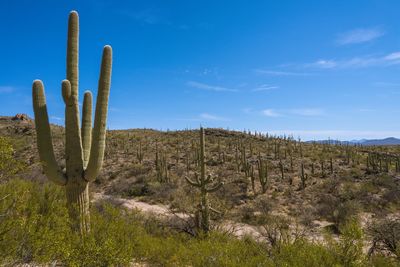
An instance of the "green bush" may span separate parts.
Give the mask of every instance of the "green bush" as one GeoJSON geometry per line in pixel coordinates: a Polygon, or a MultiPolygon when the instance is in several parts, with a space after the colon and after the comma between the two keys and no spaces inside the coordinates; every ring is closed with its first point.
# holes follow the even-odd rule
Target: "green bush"
{"type": "Polygon", "coordinates": [[[352,219],[345,224],[341,226],[340,230],[341,234],[338,242],[331,242],[330,246],[333,253],[338,261],[344,266],[364,266],[365,259],[364,258],[365,256],[362,251],[363,247],[363,232],[358,223],[356,219],[352,219]]]}
{"type": "Polygon", "coordinates": [[[5,180],[19,171],[23,169],[24,165],[13,157],[15,152],[10,139],[6,137],[0,136],[0,181],[1,181],[5,180]]]}
{"type": "Polygon", "coordinates": [[[276,266],[307,267],[334,266],[341,266],[337,265],[337,261],[333,254],[325,247],[321,245],[315,244],[310,243],[304,240],[300,240],[296,242],[279,248],[279,252],[276,253],[272,253],[274,262],[275,262],[276,266]]]}
{"type": "Polygon", "coordinates": [[[50,184],[41,185],[37,183],[14,179],[0,185],[0,265],[15,265],[23,263],[48,264],[55,263],[67,266],[127,266],[134,262],[145,263],[151,266],[287,266],[375,266],[395,266],[395,264],[386,258],[376,256],[369,261],[361,254],[360,245],[362,237],[357,226],[351,225],[342,230],[344,236],[338,241],[332,241],[325,245],[312,243],[301,238],[271,248],[266,244],[247,238],[241,240],[225,234],[212,232],[207,236],[194,238],[186,234],[178,233],[168,228],[162,227],[156,219],[133,212],[115,208],[105,203],[99,203],[91,208],[91,231],[84,237],[70,230],[69,219],[65,205],[65,196],[61,188],[50,184]]]}

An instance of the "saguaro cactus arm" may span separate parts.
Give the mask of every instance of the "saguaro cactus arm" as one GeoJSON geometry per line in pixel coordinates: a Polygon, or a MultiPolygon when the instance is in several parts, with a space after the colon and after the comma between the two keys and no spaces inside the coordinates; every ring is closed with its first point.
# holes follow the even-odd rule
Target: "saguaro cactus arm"
{"type": "Polygon", "coordinates": [[[190,179],[189,177],[185,176],[186,181],[191,185],[195,187],[200,187],[200,184],[197,183],[190,179]]]}
{"type": "Polygon", "coordinates": [[[71,86],[62,86],[62,93],[63,99],[65,104],[67,105],[67,101],[68,102],[71,95],[71,86]]]}
{"type": "Polygon", "coordinates": [[[83,105],[82,118],[82,125],[81,130],[82,142],[84,158],[84,167],[86,168],[89,159],[91,146],[92,132],[92,95],[90,91],[86,91],[84,95],[83,105]]]}
{"type": "Polygon", "coordinates": [[[95,120],[92,139],[92,143],[88,165],[85,173],[84,177],[87,181],[91,181],[95,179],[98,175],[101,169],[103,161],[105,146],[106,130],[106,126],[108,103],[109,93],[110,89],[112,65],[112,49],[110,46],[106,45],[103,50],[103,54],[101,68],[96,105],[95,120]]]}
{"type": "Polygon", "coordinates": [[[33,105],[35,117],[35,122],[37,134],[37,142],[40,159],[42,163],[43,169],[47,177],[55,183],[60,185],[64,185],[67,183],[67,179],[65,175],[61,170],[58,165],[56,161],[53,148],[52,139],[48,117],[45,94],[43,84],[40,80],[34,80],[32,90],[33,101],[33,105]]]}
{"type": "Polygon", "coordinates": [[[222,187],[224,183],[223,182],[219,182],[207,188],[206,189],[207,192],[209,193],[214,192],[218,190],[222,187]]]}
{"type": "Polygon", "coordinates": [[[71,94],[77,96],[78,96],[78,90],[79,68],[78,64],[79,60],[79,17],[77,11],[71,11],[69,16],[68,27],[67,50],[67,64],[66,68],[67,72],[67,80],[69,80],[71,84],[71,94]]]}
{"type": "Polygon", "coordinates": [[[72,88],[70,82],[67,80],[62,80],[62,92],[71,92],[71,94],[66,93],[66,97],[68,97],[66,104],[65,116],[66,144],[65,148],[66,154],[66,164],[67,176],[71,178],[74,177],[81,177],[83,168],[83,156],[81,138],[80,128],[79,121],[79,113],[78,100],[77,96],[72,93],[72,88]]]}

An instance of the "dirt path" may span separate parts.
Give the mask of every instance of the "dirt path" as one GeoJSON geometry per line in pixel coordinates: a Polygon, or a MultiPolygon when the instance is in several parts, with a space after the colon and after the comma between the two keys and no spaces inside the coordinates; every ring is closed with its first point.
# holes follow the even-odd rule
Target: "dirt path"
{"type": "Polygon", "coordinates": [[[93,196],[93,201],[105,200],[112,203],[123,207],[131,210],[136,209],[145,213],[149,213],[151,214],[165,216],[169,217],[168,216],[172,215],[170,211],[167,206],[159,204],[158,205],[154,205],[132,199],[128,199],[116,197],[110,195],[106,195],[102,193],[94,193],[93,196]]]}
{"type": "MultiPolygon", "coordinates": [[[[91,201],[95,202],[100,200],[104,200],[113,204],[119,206],[132,210],[136,209],[144,213],[153,215],[167,219],[188,219],[190,216],[184,213],[175,213],[170,210],[168,206],[160,204],[151,204],[133,199],[129,199],[111,196],[112,195],[106,195],[102,193],[94,193],[91,201]]],[[[262,228],[244,223],[240,223],[229,220],[225,220],[216,227],[220,230],[232,233],[235,237],[240,238],[248,236],[257,241],[265,241],[266,239],[263,233],[262,228]]],[[[325,243],[325,241],[322,233],[322,229],[331,223],[324,221],[314,221],[317,228],[310,232],[307,232],[306,238],[310,241],[320,243],[325,243]]],[[[365,254],[369,248],[368,243],[366,243],[363,248],[365,254]]],[[[364,225],[366,218],[362,220],[364,225]]],[[[337,240],[338,236],[333,238],[337,240]]]]}
{"type": "MultiPolygon", "coordinates": [[[[92,201],[97,202],[95,201],[104,200],[116,205],[132,210],[136,209],[144,213],[158,216],[166,218],[176,218],[176,216],[182,219],[189,218],[189,214],[179,213],[174,213],[170,210],[168,206],[160,204],[151,204],[133,199],[128,199],[106,195],[102,193],[94,193],[93,196],[92,201]]],[[[249,236],[257,240],[261,240],[263,239],[261,230],[258,227],[242,223],[238,223],[233,221],[228,220],[221,223],[220,228],[223,231],[227,231],[232,232],[235,237],[241,238],[245,236],[249,236]]]]}

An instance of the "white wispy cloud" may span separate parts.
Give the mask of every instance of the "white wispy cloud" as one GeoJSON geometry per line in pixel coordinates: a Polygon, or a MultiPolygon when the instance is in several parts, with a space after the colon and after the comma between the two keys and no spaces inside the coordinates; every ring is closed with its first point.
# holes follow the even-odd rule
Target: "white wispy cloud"
{"type": "Polygon", "coordinates": [[[337,40],[336,38],[336,43],[340,45],[345,45],[363,43],[368,42],[383,36],[386,33],[381,29],[377,27],[373,28],[361,28],[352,30],[338,35],[337,40]]]}
{"type": "Polygon", "coordinates": [[[332,60],[326,60],[322,59],[320,60],[319,60],[313,63],[311,63],[311,67],[312,66],[323,68],[330,69],[328,68],[333,68],[337,67],[338,63],[336,61],[332,60]]]}
{"type": "Polygon", "coordinates": [[[220,86],[211,85],[194,81],[190,81],[186,83],[188,84],[187,85],[194,88],[205,90],[220,92],[226,91],[227,92],[235,92],[239,91],[237,89],[233,89],[220,86]]]}
{"type": "Polygon", "coordinates": [[[15,91],[15,88],[11,86],[0,86],[0,93],[11,93],[15,91]]]}
{"type": "Polygon", "coordinates": [[[212,121],[231,121],[229,118],[223,117],[216,115],[208,113],[202,113],[197,116],[189,118],[176,118],[172,120],[183,121],[201,122],[212,121]]]}
{"type": "Polygon", "coordinates": [[[396,52],[392,53],[384,57],[384,60],[389,61],[396,61],[400,60],[400,52],[396,52]]]}
{"type": "MultiPolygon", "coordinates": [[[[317,108],[297,108],[293,109],[265,109],[261,111],[261,114],[268,117],[284,117],[292,115],[296,116],[313,117],[321,116],[325,115],[325,111],[323,109],[317,108]]],[[[249,113],[251,112],[246,112],[249,113]]]]}
{"type": "Polygon", "coordinates": [[[314,62],[305,64],[302,66],[308,68],[331,69],[340,69],[357,68],[361,68],[377,66],[388,66],[400,64],[400,52],[394,52],[389,54],[381,56],[367,56],[355,57],[348,59],[337,60],[333,59],[320,59],[314,62]]]}
{"type": "Polygon", "coordinates": [[[199,115],[199,118],[204,120],[213,121],[230,121],[229,119],[222,117],[207,113],[203,113],[199,115]]]}
{"type": "Polygon", "coordinates": [[[271,117],[280,117],[283,115],[279,113],[276,110],[272,109],[266,109],[262,111],[262,113],[264,116],[271,117]]]}
{"type": "Polygon", "coordinates": [[[296,72],[282,71],[270,70],[256,69],[255,71],[256,73],[268,75],[273,76],[309,76],[313,75],[312,73],[296,72]]]}
{"type": "Polygon", "coordinates": [[[277,89],[280,87],[278,86],[271,85],[265,84],[263,84],[261,85],[256,88],[252,89],[253,92],[267,91],[277,89]]]}

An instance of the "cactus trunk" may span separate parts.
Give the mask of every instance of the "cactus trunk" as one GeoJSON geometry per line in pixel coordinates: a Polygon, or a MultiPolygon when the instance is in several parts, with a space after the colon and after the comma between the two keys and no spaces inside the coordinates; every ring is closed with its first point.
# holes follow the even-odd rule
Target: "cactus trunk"
{"type": "Polygon", "coordinates": [[[75,184],[77,183],[68,183],[66,186],[66,190],[67,206],[73,229],[79,231],[83,234],[87,233],[90,229],[90,225],[89,206],[90,202],[89,197],[89,183],[75,184]]]}
{"type": "Polygon", "coordinates": [[[208,232],[210,229],[210,218],[209,207],[208,194],[204,187],[201,194],[202,195],[201,200],[201,228],[204,232],[208,232]]]}

